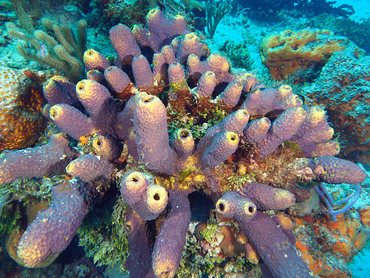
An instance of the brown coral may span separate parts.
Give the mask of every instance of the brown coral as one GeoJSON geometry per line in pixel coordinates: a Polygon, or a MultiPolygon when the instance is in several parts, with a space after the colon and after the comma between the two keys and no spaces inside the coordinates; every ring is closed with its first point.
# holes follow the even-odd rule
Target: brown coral
{"type": "Polygon", "coordinates": [[[287,30],[283,31],[278,34],[272,34],[263,38],[260,47],[260,51],[263,63],[269,68],[272,78],[280,80],[285,79],[300,70],[312,69],[317,67],[321,68],[328,60],[334,52],[345,50],[345,46],[348,41],[347,39],[333,36],[331,32],[327,30],[319,30],[303,29],[305,30],[295,31],[287,30]]]}
{"type": "Polygon", "coordinates": [[[39,86],[35,85],[26,75],[24,72],[4,67],[0,67],[0,127],[1,131],[0,140],[0,151],[7,149],[19,149],[28,147],[34,144],[45,127],[45,120],[41,113],[45,101],[39,86]]]}

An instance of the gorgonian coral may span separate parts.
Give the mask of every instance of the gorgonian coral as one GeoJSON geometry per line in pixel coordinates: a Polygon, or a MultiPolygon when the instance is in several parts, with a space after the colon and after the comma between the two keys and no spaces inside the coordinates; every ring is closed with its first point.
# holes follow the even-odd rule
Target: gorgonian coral
{"type": "MultiPolygon", "coordinates": [[[[314,192],[297,184],[314,187],[317,181],[340,183],[363,183],[366,173],[354,163],[333,157],[339,152],[338,143],[332,140],[333,130],[327,123],[324,111],[318,107],[303,107],[303,103],[290,87],[268,88],[257,84],[256,77],[246,72],[232,73],[227,58],[217,54],[211,54],[195,33],[189,33],[184,17],[179,16],[168,19],[157,9],[149,12],[147,22],[148,29],[135,26],[132,32],[127,26],[117,25],[110,30],[110,38],[117,53],[116,65],[112,67],[105,57],[94,50],[85,51],[84,59],[88,78],[74,85],[61,77],[53,77],[44,85],[44,93],[49,103],[44,109],[44,114],[71,138],[71,142],[80,141],[77,147],[69,146],[65,137],[56,134],[47,145],[24,151],[7,153],[2,159],[0,172],[7,176],[6,183],[18,178],[52,174],[65,174],[73,179],[62,184],[68,188],[59,192],[60,185],[55,186],[54,199],[48,211],[57,210],[56,214],[41,212],[21,237],[17,253],[26,266],[34,267],[62,250],[54,246],[65,246],[76,231],[89,207],[93,206],[95,198],[103,196],[109,186],[105,181],[111,180],[120,185],[121,197],[127,205],[126,215],[129,255],[127,265],[132,277],[174,277],[176,272],[201,274],[201,261],[194,265],[192,256],[216,252],[210,244],[214,237],[200,231],[199,238],[204,253],[190,252],[188,230],[192,218],[197,218],[197,213],[192,213],[188,195],[194,196],[194,191],[202,192],[204,198],[211,200],[215,208],[208,217],[232,224],[222,229],[224,238],[229,235],[222,254],[219,250],[216,270],[243,254],[253,263],[259,262],[263,273],[283,277],[310,277],[309,268],[293,248],[295,239],[292,233],[293,223],[282,213],[298,201],[306,201],[314,192]],[[38,227],[49,235],[55,230],[59,231],[58,236],[39,245],[38,227]],[[27,164],[27,174],[9,171],[20,162],[27,164]],[[75,196],[60,209],[60,200],[65,194],[75,196]],[[46,255],[35,261],[32,249],[46,255]],[[80,212],[74,216],[72,226],[60,224],[70,220],[75,211],[80,212]],[[149,227],[145,221],[155,220],[156,227],[149,227]],[[58,225],[41,225],[45,222],[52,223],[58,219],[58,225]],[[239,248],[232,252],[226,251],[236,244],[239,248]],[[189,253],[182,258],[184,245],[189,253]],[[34,164],[26,163],[31,156],[34,164]],[[61,244],[59,234],[64,237],[61,244]]],[[[247,266],[243,263],[236,272],[245,272],[247,266]]]]}

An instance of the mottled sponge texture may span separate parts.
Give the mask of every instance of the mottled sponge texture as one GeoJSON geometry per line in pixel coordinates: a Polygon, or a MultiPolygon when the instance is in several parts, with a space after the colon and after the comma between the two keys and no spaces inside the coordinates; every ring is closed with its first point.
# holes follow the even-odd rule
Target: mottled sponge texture
{"type": "Polygon", "coordinates": [[[6,152],[0,160],[0,184],[3,184],[11,182],[19,178],[25,178],[40,177],[44,175],[51,175],[60,174],[65,172],[65,168],[70,161],[77,157],[78,154],[76,150],[72,149],[69,145],[69,141],[62,134],[58,134],[52,136],[47,144],[38,146],[34,148],[29,148],[21,150],[6,152]]]}
{"type": "Polygon", "coordinates": [[[127,267],[130,272],[130,277],[145,277],[149,278],[154,276],[153,270],[151,266],[152,264],[150,243],[148,237],[146,225],[146,221],[137,214],[129,207],[127,207],[126,225],[127,229],[130,254],[125,263],[127,267]]]}
{"type": "Polygon", "coordinates": [[[113,165],[106,160],[95,155],[89,154],[84,154],[79,157],[68,164],[66,168],[66,172],[72,176],[77,177],[81,179],[86,182],[91,181],[99,177],[103,176],[108,179],[111,178],[113,171],[113,165]]]}
{"type": "Polygon", "coordinates": [[[319,177],[323,181],[329,183],[336,183],[334,184],[347,183],[352,184],[363,183],[367,175],[365,171],[360,167],[353,162],[331,156],[325,156],[314,159],[315,166],[312,167],[315,172],[319,177]]]}
{"type": "Polygon", "coordinates": [[[38,212],[36,219],[29,225],[19,241],[17,252],[18,257],[23,261],[26,267],[36,267],[50,257],[63,251],[68,246],[86,214],[88,213],[89,207],[84,201],[84,197],[80,192],[80,188],[85,186],[84,184],[75,180],[61,182],[52,188],[53,196],[53,201],[47,209],[38,212]]]}
{"type": "Polygon", "coordinates": [[[167,130],[167,112],[165,107],[161,100],[157,96],[144,95],[139,98],[136,104],[136,108],[134,114],[134,126],[136,138],[136,143],[141,162],[149,169],[155,171],[169,174],[173,174],[173,153],[169,145],[169,136],[167,130]]]}
{"type": "Polygon", "coordinates": [[[146,220],[152,220],[157,218],[162,211],[166,208],[168,199],[168,195],[167,190],[160,186],[161,185],[154,184],[150,181],[150,177],[143,174],[139,172],[130,172],[122,178],[121,183],[121,197],[129,206],[133,208],[136,213],[142,218],[146,220]]]}
{"type": "Polygon", "coordinates": [[[253,219],[255,216],[257,209],[256,205],[249,199],[245,196],[233,191],[226,191],[223,195],[216,203],[216,208],[218,212],[223,216],[227,218],[242,218],[247,221],[253,219]]]}
{"type": "Polygon", "coordinates": [[[236,217],[236,220],[251,242],[256,248],[261,259],[268,269],[270,276],[265,277],[280,277],[289,278],[293,277],[300,278],[307,278],[312,277],[309,268],[299,256],[291,244],[288,238],[276,224],[272,217],[263,212],[257,211],[256,215],[252,220],[236,217]]]}
{"type": "Polygon", "coordinates": [[[152,264],[155,276],[156,277],[174,277],[181,261],[182,253],[185,242],[186,236],[190,222],[191,213],[190,210],[190,204],[186,194],[181,192],[170,192],[169,202],[170,206],[167,216],[162,225],[154,245],[152,256],[152,264]]]}
{"type": "Polygon", "coordinates": [[[273,210],[283,210],[295,204],[295,198],[294,194],[286,190],[272,187],[264,184],[252,183],[244,184],[241,193],[246,196],[254,202],[259,210],[266,210],[264,211],[273,210]]]}
{"type": "Polygon", "coordinates": [[[147,29],[137,25],[134,26],[133,31],[134,36],[139,45],[143,47],[151,47],[155,52],[159,52],[163,46],[170,43],[172,39],[180,35],[184,35],[189,32],[187,26],[186,19],[182,16],[178,15],[173,18],[168,18],[163,14],[159,8],[150,10],[147,16],[147,29]]]}

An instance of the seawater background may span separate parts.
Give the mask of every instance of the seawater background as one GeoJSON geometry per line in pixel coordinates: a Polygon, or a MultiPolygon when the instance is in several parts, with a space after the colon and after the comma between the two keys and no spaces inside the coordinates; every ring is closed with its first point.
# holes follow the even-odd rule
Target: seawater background
{"type": "Polygon", "coordinates": [[[338,0],[334,6],[339,6],[343,4],[348,4],[353,6],[355,10],[355,14],[350,17],[352,19],[357,21],[361,21],[365,19],[370,18],[370,0],[356,0],[352,1],[346,0],[348,1],[342,0],[338,0]]]}

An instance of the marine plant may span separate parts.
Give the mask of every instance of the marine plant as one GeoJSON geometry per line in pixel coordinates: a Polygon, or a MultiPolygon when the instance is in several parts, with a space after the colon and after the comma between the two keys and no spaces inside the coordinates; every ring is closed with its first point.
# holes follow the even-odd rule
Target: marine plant
{"type": "Polygon", "coordinates": [[[84,66],[82,62],[82,58],[83,54],[86,49],[86,32],[87,24],[85,20],[81,20],[77,22],[77,32],[72,32],[72,27],[66,24],[59,24],[46,18],[44,18],[42,22],[44,27],[43,30],[38,29],[30,34],[26,34],[14,24],[9,22],[5,25],[10,36],[19,38],[21,42],[17,47],[18,53],[27,59],[35,61],[43,65],[63,71],[72,81],[78,81],[84,74],[84,66]],[[48,31],[53,33],[53,35],[48,34],[48,31]]]}
{"type": "Polygon", "coordinates": [[[147,29],[136,25],[132,30],[121,23],[110,30],[110,40],[118,56],[115,67],[101,54],[92,49],[86,51],[83,58],[88,77],[75,85],[62,77],[54,76],[44,84],[44,94],[48,102],[42,112],[62,133],[52,134],[47,143],[28,149],[5,152],[0,161],[0,182],[2,191],[19,178],[56,177],[60,181],[50,187],[52,200],[49,207],[38,212],[37,216],[16,239],[8,239],[15,248],[14,259],[28,267],[36,267],[51,263],[70,243],[77,230],[83,244],[98,263],[121,264],[128,254],[125,266],[133,277],[174,277],[180,266],[182,275],[202,275],[202,271],[195,259],[211,258],[203,271],[220,276],[227,272],[243,273],[255,269],[258,262],[264,274],[269,273],[278,277],[311,277],[309,265],[295,252],[294,214],[288,215],[290,209],[299,215],[298,203],[310,203],[316,195],[312,189],[318,182],[360,184],[365,180],[366,172],[354,163],[335,157],[339,152],[339,143],[331,139],[334,132],[326,120],[326,112],[317,106],[306,107],[290,86],[284,85],[277,88],[266,88],[257,82],[257,78],[248,72],[233,73],[226,57],[219,54],[211,54],[195,33],[189,32],[184,17],[167,18],[159,9],[152,9],[147,16],[147,29]],[[207,223],[194,230],[196,224],[190,222],[200,214],[204,215],[207,223]],[[106,214],[94,214],[94,208],[101,206],[101,211],[110,214],[113,202],[115,204],[111,218],[101,221],[106,214]],[[189,126],[204,127],[196,140],[189,126]],[[194,195],[200,196],[199,212],[194,211],[194,195]],[[176,128],[170,135],[167,128],[176,120],[176,128]],[[149,47],[153,52],[147,57],[141,51],[149,47]],[[217,116],[207,116],[211,111],[217,111],[217,116]],[[89,239],[95,240],[96,246],[89,244],[89,239]],[[113,251],[108,260],[102,257],[113,251]],[[111,198],[109,202],[100,202],[107,197],[111,198]],[[224,249],[216,245],[225,242],[224,249]],[[92,235],[91,227],[99,232],[92,235]]]}
{"type": "Polygon", "coordinates": [[[243,43],[235,44],[234,42],[227,40],[224,44],[220,49],[230,60],[234,68],[242,68],[247,70],[251,70],[252,69],[253,61],[249,52],[247,45],[247,43],[243,43]]]}
{"type": "Polygon", "coordinates": [[[222,1],[207,0],[209,1],[206,1],[206,25],[207,33],[210,38],[213,38],[214,35],[217,27],[223,17],[227,14],[231,12],[232,8],[232,6],[230,2],[224,0],[222,1]]]}

